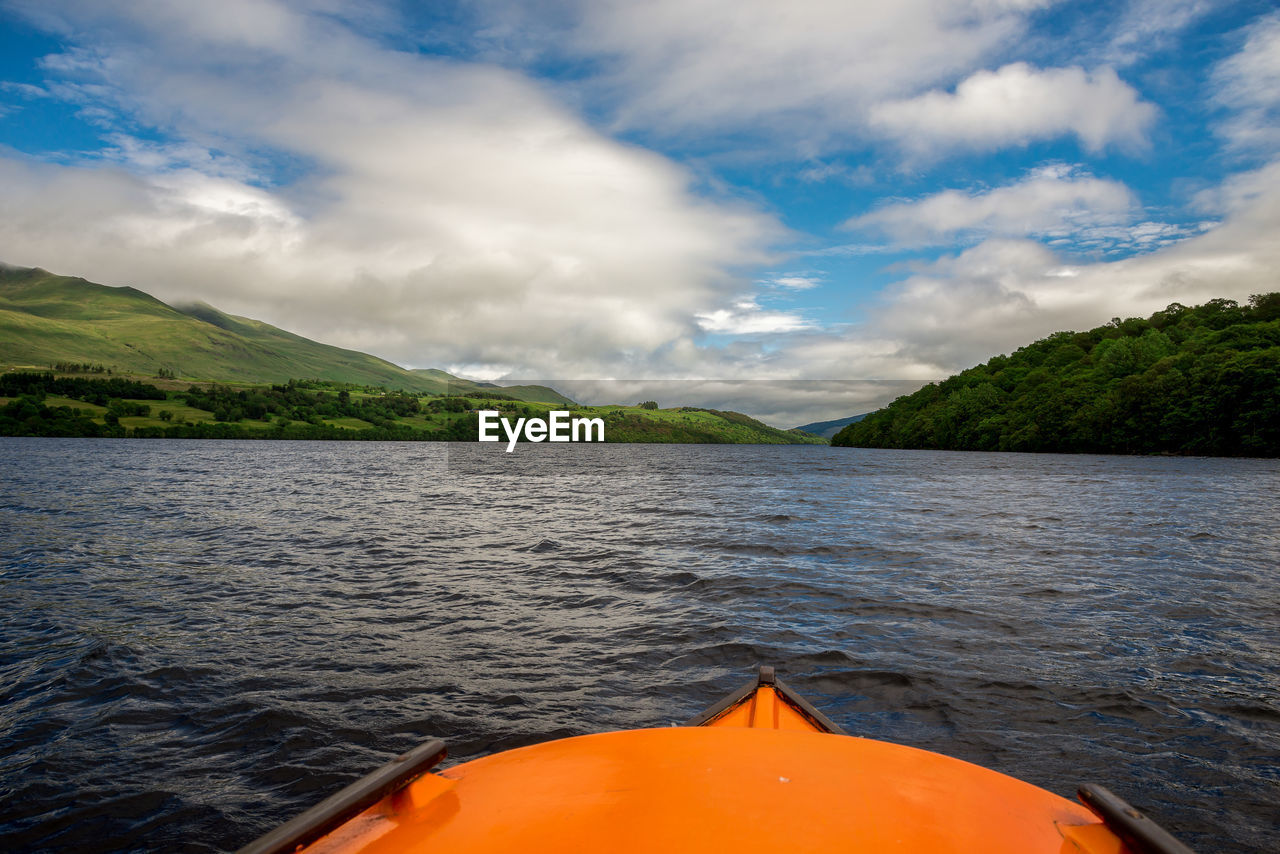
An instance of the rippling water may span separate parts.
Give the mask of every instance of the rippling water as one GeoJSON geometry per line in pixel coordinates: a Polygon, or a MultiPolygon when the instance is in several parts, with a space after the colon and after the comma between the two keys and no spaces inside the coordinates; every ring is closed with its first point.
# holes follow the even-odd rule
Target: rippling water
{"type": "Polygon", "coordinates": [[[1280,471],[1276,461],[899,452],[818,447],[523,445],[512,455],[481,445],[7,439],[0,442],[0,848],[11,850],[221,850],[239,846],[423,738],[443,736],[455,761],[550,738],[684,721],[768,664],[848,731],[959,756],[1071,796],[1078,781],[1104,782],[1204,852],[1272,850],[1280,772],[1280,471]]]}

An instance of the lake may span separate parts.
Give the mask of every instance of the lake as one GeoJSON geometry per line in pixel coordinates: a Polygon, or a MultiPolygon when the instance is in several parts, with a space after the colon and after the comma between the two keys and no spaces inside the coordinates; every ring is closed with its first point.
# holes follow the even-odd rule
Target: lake
{"type": "Polygon", "coordinates": [[[453,762],[548,738],[685,721],[746,680],[764,662],[848,732],[955,755],[1072,797],[1078,782],[1104,783],[1201,851],[1248,852],[1275,845],[1280,758],[1280,461],[886,451],[786,446],[520,445],[511,455],[494,445],[21,439],[0,439],[0,668],[0,848],[8,850],[232,850],[428,736],[446,739],[453,762]]]}

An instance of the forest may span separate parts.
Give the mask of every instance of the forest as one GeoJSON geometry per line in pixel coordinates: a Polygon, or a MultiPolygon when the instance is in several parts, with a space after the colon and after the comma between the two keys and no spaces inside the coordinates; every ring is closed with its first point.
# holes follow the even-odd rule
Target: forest
{"type": "Polygon", "coordinates": [[[831,444],[850,447],[1049,452],[1280,457],[1280,292],[1252,296],[1246,306],[1229,299],[1215,299],[1193,308],[1174,303],[1147,318],[1113,319],[1109,324],[1083,332],[1060,332],[907,395],[836,434],[831,444]]]}
{"type": "MultiPolygon", "coordinates": [[[[223,385],[191,386],[186,391],[166,392],[151,384],[118,378],[105,379],[57,376],[51,372],[17,372],[0,375],[0,398],[10,398],[0,409],[0,435],[164,438],[247,438],[407,440],[472,440],[475,434],[475,419],[468,411],[476,404],[459,397],[422,397],[409,392],[355,391],[319,381],[290,381],[284,384],[238,388],[223,385]]],[[[491,395],[508,408],[532,410],[499,394],[491,395]]]]}

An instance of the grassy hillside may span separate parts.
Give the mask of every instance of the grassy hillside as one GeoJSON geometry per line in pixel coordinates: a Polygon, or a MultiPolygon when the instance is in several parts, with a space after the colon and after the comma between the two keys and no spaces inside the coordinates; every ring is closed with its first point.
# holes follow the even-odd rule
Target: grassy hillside
{"type": "Polygon", "coordinates": [[[1247,307],[1222,298],[1191,309],[1176,303],[1148,318],[1118,319],[1087,332],[1061,332],[901,398],[836,434],[831,444],[847,446],[970,450],[1280,456],[1280,292],[1252,297],[1247,307]]]}
{"type": "Polygon", "coordinates": [[[609,406],[605,407],[579,407],[578,410],[590,417],[603,417],[606,425],[606,438],[612,442],[682,443],[797,444],[826,444],[826,440],[798,431],[773,428],[742,413],[690,407],[671,409],[651,409],[640,406],[609,406]]]}
{"type": "Polygon", "coordinates": [[[716,443],[824,443],[816,437],[772,428],[740,413],[698,409],[657,410],[623,406],[585,407],[510,399],[505,387],[446,397],[403,392],[363,391],[311,381],[246,387],[214,386],[164,390],[148,383],[118,378],[57,377],[51,373],[18,372],[0,375],[0,435],[227,438],[344,439],[477,441],[479,409],[498,410],[513,426],[519,418],[546,418],[549,410],[568,408],[574,417],[602,418],[607,442],[716,443]]]}
{"type": "MultiPolygon", "coordinates": [[[[228,315],[204,303],[175,308],[131,287],[109,287],[41,270],[0,266],[0,367],[46,369],[59,364],[98,365],[115,373],[148,377],[167,376],[196,381],[279,383],[300,377],[442,394],[479,386],[441,371],[412,371],[367,354],[319,343],[253,319],[228,315]]],[[[568,401],[550,389],[529,387],[502,391],[509,396],[559,402],[568,401]]]]}
{"type": "Polygon", "coordinates": [[[569,405],[575,402],[549,387],[541,385],[520,385],[500,386],[493,383],[472,381],[458,378],[438,369],[413,369],[409,371],[424,381],[440,384],[438,393],[450,395],[467,394],[481,395],[491,393],[497,393],[525,401],[569,405]]]}

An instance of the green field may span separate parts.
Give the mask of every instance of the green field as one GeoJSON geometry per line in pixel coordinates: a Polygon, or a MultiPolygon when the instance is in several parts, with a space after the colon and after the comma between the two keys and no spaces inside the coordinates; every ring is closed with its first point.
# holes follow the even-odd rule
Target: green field
{"type": "Polygon", "coordinates": [[[496,410],[513,425],[521,418],[546,418],[552,409],[568,410],[571,417],[599,418],[604,422],[606,442],[825,444],[825,440],[805,434],[773,428],[739,413],[690,408],[660,409],[632,406],[567,407],[557,403],[512,400],[482,396],[449,396],[414,393],[387,393],[378,389],[312,381],[267,385],[217,385],[170,389],[118,378],[100,379],[42,373],[9,373],[0,377],[0,435],[94,436],[204,438],[374,439],[476,441],[478,434],[478,410],[496,410]]]}
{"type": "Polygon", "coordinates": [[[362,430],[371,429],[374,425],[371,423],[358,418],[350,417],[340,417],[336,418],[324,419],[324,423],[336,427],[353,430],[362,430]]]}
{"type": "MultiPolygon", "coordinates": [[[[65,406],[75,409],[81,410],[88,414],[98,417],[105,415],[107,408],[95,404],[66,397],[54,396],[46,398],[45,404],[50,407],[65,406]]],[[[7,403],[7,400],[2,401],[7,403]]]]}

